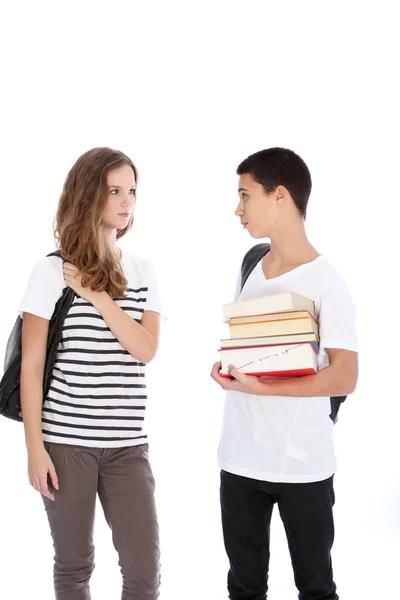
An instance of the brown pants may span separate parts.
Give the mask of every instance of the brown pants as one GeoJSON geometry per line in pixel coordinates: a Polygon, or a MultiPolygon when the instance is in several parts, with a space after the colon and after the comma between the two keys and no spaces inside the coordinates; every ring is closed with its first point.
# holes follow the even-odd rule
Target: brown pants
{"type": "Polygon", "coordinates": [[[160,578],[158,528],[154,497],[154,479],[149,461],[147,444],[122,448],[93,448],[44,442],[54,464],[59,480],[59,491],[50,488],[55,495],[54,502],[42,496],[48,516],[55,549],[54,580],[56,600],[90,600],[89,582],[94,566],[93,530],[96,498],[98,494],[108,523],[112,531],[113,543],[118,553],[123,581],[122,600],[154,600],[158,598],[160,578]]]}

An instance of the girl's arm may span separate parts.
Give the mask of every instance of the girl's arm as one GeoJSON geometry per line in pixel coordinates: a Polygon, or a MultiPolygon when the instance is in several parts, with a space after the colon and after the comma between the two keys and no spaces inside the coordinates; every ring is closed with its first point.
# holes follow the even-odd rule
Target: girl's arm
{"type": "Polygon", "coordinates": [[[69,263],[64,263],[63,268],[65,283],[71,288],[81,297],[92,304],[100,314],[112,332],[123,348],[138,360],[144,363],[150,362],[154,357],[158,348],[160,328],[160,317],[159,313],[152,311],[144,311],[140,325],[118,306],[118,305],[105,291],[101,292],[92,291],[89,287],[82,287],[81,282],[81,275],[77,268],[69,263]]]}
{"type": "Polygon", "coordinates": [[[20,384],[21,404],[25,434],[26,444],[28,452],[28,467],[30,483],[38,491],[54,501],[54,495],[49,492],[47,481],[47,476],[49,472],[54,487],[58,489],[57,477],[51,460],[45,449],[42,436],[42,424],[43,382],[49,321],[45,319],[29,313],[24,313],[22,332],[22,354],[20,384]]]}
{"type": "Polygon", "coordinates": [[[48,320],[29,313],[24,313],[22,332],[22,354],[20,383],[21,403],[26,443],[28,451],[44,448],[42,436],[42,426],[41,422],[43,395],[43,380],[46,355],[46,347],[49,323],[48,320]]]}
{"type": "Polygon", "coordinates": [[[123,348],[140,361],[144,363],[150,362],[155,356],[159,343],[160,321],[160,315],[152,311],[144,311],[140,325],[118,306],[106,292],[91,292],[89,300],[101,315],[108,326],[123,348]]]}

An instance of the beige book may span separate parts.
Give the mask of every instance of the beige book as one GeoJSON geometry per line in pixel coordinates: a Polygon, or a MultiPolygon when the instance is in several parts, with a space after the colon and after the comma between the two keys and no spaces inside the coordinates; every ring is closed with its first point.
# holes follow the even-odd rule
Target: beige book
{"type": "Polygon", "coordinates": [[[228,323],[231,318],[275,313],[279,312],[308,311],[311,315],[315,317],[315,306],[312,300],[298,294],[290,292],[284,292],[282,293],[272,294],[247,300],[226,304],[222,306],[223,314],[223,321],[228,323]]]}
{"type": "Polygon", "coordinates": [[[312,317],[311,316],[296,319],[268,321],[230,325],[229,328],[231,338],[241,338],[267,336],[275,336],[299,334],[310,333],[314,333],[319,340],[319,329],[317,323],[312,317]]]}
{"type": "Polygon", "coordinates": [[[294,311],[290,312],[281,312],[269,314],[264,314],[252,316],[238,317],[234,317],[229,320],[231,325],[235,324],[248,323],[281,320],[295,319],[303,317],[308,317],[312,316],[309,312],[305,311],[294,311]]]}

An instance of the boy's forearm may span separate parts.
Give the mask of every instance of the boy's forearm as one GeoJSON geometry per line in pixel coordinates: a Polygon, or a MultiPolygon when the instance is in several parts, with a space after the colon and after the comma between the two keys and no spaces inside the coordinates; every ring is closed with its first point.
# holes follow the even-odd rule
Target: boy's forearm
{"type": "Polygon", "coordinates": [[[261,387],[261,395],[289,396],[300,397],[337,396],[342,396],[350,394],[354,391],[354,384],[346,374],[339,371],[335,367],[330,365],[322,369],[316,374],[279,380],[259,380],[265,387],[263,392],[261,387]]]}

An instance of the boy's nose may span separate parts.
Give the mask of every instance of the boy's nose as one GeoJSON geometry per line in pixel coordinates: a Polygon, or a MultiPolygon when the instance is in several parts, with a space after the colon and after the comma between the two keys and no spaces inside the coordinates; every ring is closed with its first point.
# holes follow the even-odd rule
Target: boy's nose
{"type": "Polygon", "coordinates": [[[240,216],[244,214],[243,207],[242,208],[241,203],[239,203],[234,213],[236,216],[240,216]]]}

